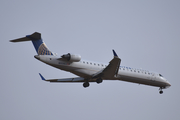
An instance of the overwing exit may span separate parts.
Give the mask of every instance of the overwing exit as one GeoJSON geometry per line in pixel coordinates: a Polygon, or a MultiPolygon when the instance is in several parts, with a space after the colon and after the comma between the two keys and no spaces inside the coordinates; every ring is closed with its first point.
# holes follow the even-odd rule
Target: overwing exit
{"type": "Polygon", "coordinates": [[[130,82],[147,85],[158,87],[159,87],[159,93],[161,94],[164,92],[161,90],[171,86],[170,84],[161,74],[152,72],[145,70],[140,69],[136,69],[128,67],[120,66],[121,62],[121,60],[118,56],[116,52],[113,50],[113,57],[109,64],[105,64],[83,60],[82,60],[80,55],[68,53],[69,54],[64,54],[60,57],[59,57],[48,49],[41,37],[41,34],[37,32],[34,33],[25,37],[9,41],[12,42],[17,42],[32,41],[33,44],[37,53],[34,57],[39,60],[49,65],[62,70],[70,72],[80,77],[69,78],[59,79],[46,79],[39,73],[40,76],[42,80],[50,82],[81,82],[83,83],[83,87],[89,87],[91,81],[92,82],[101,83],[105,80],[117,80],[130,82]]]}

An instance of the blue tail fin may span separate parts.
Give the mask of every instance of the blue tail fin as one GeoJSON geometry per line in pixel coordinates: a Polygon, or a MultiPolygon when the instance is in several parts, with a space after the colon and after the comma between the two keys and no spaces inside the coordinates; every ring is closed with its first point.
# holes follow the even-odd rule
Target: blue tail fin
{"type": "Polygon", "coordinates": [[[32,41],[33,44],[35,48],[38,55],[53,55],[53,54],[47,47],[43,41],[41,37],[41,34],[37,32],[33,33],[32,35],[28,35],[25,37],[13,40],[10,41],[13,42],[19,42],[28,41],[32,41]]]}

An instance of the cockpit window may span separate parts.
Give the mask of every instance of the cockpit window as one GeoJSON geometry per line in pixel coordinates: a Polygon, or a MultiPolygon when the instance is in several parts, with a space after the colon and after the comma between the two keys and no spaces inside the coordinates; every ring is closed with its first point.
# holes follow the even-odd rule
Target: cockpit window
{"type": "Polygon", "coordinates": [[[159,75],[160,77],[164,77],[160,74],[159,75]]]}

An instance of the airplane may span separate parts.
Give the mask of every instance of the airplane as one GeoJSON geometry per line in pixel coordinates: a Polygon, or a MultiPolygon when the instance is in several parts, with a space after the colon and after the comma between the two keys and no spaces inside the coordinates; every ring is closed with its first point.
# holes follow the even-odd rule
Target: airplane
{"type": "Polygon", "coordinates": [[[112,49],[114,55],[113,59],[108,63],[110,64],[105,64],[83,60],[82,60],[80,55],[70,53],[61,55],[61,57],[58,57],[56,53],[51,52],[43,41],[41,37],[41,33],[35,32],[33,34],[29,35],[27,35],[24,37],[12,40],[9,41],[12,42],[17,42],[32,41],[33,44],[37,53],[34,57],[42,62],[59,69],[65,71],[70,72],[78,76],[78,77],[71,78],[57,79],[46,79],[39,73],[40,76],[42,80],[50,82],[79,82],[83,83],[83,87],[86,88],[90,86],[89,82],[94,82],[98,83],[98,84],[103,82],[103,80],[117,80],[147,85],[157,87],[159,87],[159,93],[161,94],[163,93],[162,89],[166,89],[172,85],[160,74],[155,72],[151,72],[146,70],[140,69],[135,69],[130,67],[120,66],[121,62],[121,60],[118,56],[116,52],[112,49]]]}

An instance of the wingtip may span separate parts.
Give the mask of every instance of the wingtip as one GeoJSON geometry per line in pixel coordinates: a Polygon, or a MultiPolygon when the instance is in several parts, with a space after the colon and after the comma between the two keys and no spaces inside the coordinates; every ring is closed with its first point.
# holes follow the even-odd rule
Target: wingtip
{"type": "Polygon", "coordinates": [[[40,73],[39,74],[42,80],[46,80],[40,73]]]}
{"type": "Polygon", "coordinates": [[[114,50],[113,51],[114,56],[118,57],[118,56],[114,50]]]}

